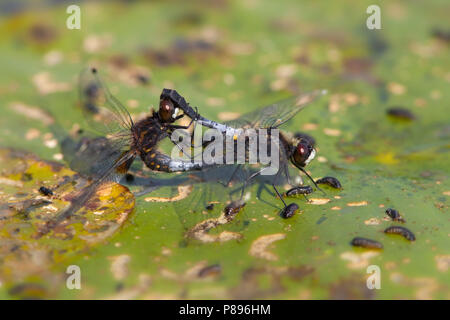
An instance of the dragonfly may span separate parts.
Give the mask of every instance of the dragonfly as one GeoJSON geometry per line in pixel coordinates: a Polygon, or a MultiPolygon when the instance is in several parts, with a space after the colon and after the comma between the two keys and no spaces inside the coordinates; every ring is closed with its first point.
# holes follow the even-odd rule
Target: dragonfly
{"type": "Polygon", "coordinates": [[[73,158],[69,166],[76,171],[89,175],[93,181],[75,196],[68,208],[49,221],[45,225],[38,233],[38,237],[47,233],[58,224],[77,212],[105,181],[113,181],[118,182],[128,171],[136,158],[140,158],[148,168],[155,171],[170,172],[182,172],[202,169],[198,164],[174,159],[161,152],[158,148],[160,142],[171,135],[174,130],[181,129],[187,129],[192,125],[193,120],[186,126],[173,124],[184,116],[171,100],[161,95],[158,111],[153,110],[147,117],[135,123],[130,114],[122,103],[112,95],[98,74],[97,68],[89,68],[82,71],[79,78],[79,89],[80,103],[91,131],[99,136],[94,139],[86,139],[79,142],[85,146],[77,146],[78,153],[73,158]]]}
{"type": "MultiPolygon", "coordinates": [[[[318,98],[326,93],[326,90],[317,90],[289,98],[245,114],[235,120],[222,123],[207,119],[197,113],[176,90],[164,89],[161,95],[162,98],[169,99],[188,116],[196,122],[204,127],[217,130],[224,136],[223,142],[228,138],[238,142],[240,136],[244,135],[247,129],[253,129],[257,130],[265,129],[267,133],[267,139],[270,139],[272,130],[277,129],[318,98]]],[[[315,157],[316,151],[310,139],[302,137],[294,137],[290,138],[288,134],[280,131],[277,142],[279,157],[279,167],[277,172],[269,179],[269,183],[273,188],[284,206],[281,213],[288,210],[288,206],[281,195],[276,186],[283,178],[292,186],[289,170],[289,163],[305,174],[312,182],[318,190],[321,190],[305,169],[305,168],[315,157]]],[[[263,173],[265,168],[255,172],[246,174],[247,170],[243,170],[244,174],[241,173],[243,184],[241,188],[241,199],[247,185],[255,178],[263,173]]],[[[233,164],[235,168],[226,184],[229,185],[230,181],[234,179],[236,174],[241,171],[242,164],[233,164]]],[[[226,158],[226,152],[236,153],[236,146],[223,151],[226,158]]],[[[210,170],[211,166],[203,162],[199,164],[206,170],[210,170]]],[[[205,147],[204,143],[201,147],[205,147]]]]}

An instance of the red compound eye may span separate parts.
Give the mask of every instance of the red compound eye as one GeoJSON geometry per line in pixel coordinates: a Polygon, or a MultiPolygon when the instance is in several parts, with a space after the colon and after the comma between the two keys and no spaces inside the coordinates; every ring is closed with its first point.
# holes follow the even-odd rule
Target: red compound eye
{"type": "Polygon", "coordinates": [[[303,145],[299,144],[297,148],[300,155],[304,155],[306,152],[305,147],[303,145]]]}
{"type": "Polygon", "coordinates": [[[172,116],[174,112],[174,106],[171,100],[161,100],[160,103],[159,113],[160,117],[163,121],[169,122],[172,120],[172,116]]]}
{"type": "Polygon", "coordinates": [[[309,150],[309,146],[308,144],[304,142],[300,142],[297,146],[297,152],[302,156],[309,155],[310,151],[309,150]]]}

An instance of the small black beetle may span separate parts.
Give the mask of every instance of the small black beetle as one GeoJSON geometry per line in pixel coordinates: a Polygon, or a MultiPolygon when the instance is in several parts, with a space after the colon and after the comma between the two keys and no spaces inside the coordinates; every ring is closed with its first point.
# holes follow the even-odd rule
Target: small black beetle
{"type": "Polygon", "coordinates": [[[304,195],[309,194],[313,192],[313,190],[311,186],[299,186],[292,188],[286,192],[286,196],[290,197],[293,196],[300,195],[304,195]]]}
{"type": "Polygon", "coordinates": [[[397,210],[391,208],[387,208],[385,212],[393,221],[403,222],[402,223],[406,222],[401,216],[397,210]]]}
{"type": "Polygon", "coordinates": [[[51,196],[53,195],[53,191],[50,189],[43,186],[42,185],[39,189],[39,192],[44,195],[47,196],[51,196]]]}
{"type": "Polygon", "coordinates": [[[288,205],[281,210],[280,215],[281,217],[286,219],[292,217],[299,208],[297,204],[296,203],[292,203],[288,205]]]}
{"type": "Polygon", "coordinates": [[[397,234],[402,236],[406,239],[410,241],[415,241],[416,239],[414,234],[408,229],[404,227],[400,226],[391,226],[384,230],[384,233],[391,234],[397,234]]]}
{"type": "Polygon", "coordinates": [[[356,237],[351,241],[351,245],[354,246],[366,248],[375,249],[381,249],[384,247],[383,246],[380,242],[373,240],[365,238],[360,237],[356,237]]]}
{"type": "Polygon", "coordinates": [[[317,180],[316,183],[319,184],[325,184],[331,187],[338,189],[342,189],[342,186],[338,179],[328,176],[317,180]]]}

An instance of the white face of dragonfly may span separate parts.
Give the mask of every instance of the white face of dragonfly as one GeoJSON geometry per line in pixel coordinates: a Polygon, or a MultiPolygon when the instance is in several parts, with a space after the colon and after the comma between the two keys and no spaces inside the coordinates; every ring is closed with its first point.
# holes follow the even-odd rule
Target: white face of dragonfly
{"type": "Polygon", "coordinates": [[[177,116],[179,111],[179,108],[175,108],[174,112],[173,112],[172,117],[174,120],[177,116]]]}
{"type": "Polygon", "coordinates": [[[312,151],[309,156],[304,163],[305,163],[305,166],[309,164],[311,160],[312,161],[315,157],[316,153],[316,151],[313,147],[312,151]]]}

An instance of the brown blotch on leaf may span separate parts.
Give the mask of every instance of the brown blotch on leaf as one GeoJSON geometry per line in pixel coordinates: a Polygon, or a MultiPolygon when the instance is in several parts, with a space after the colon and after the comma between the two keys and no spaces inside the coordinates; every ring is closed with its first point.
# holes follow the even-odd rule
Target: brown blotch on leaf
{"type": "Polygon", "coordinates": [[[56,40],[58,34],[55,28],[46,24],[38,23],[31,26],[28,31],[28,36],[31,41],[38,44],[43,45],[47,45],[56,40]]]}
{"type": "Polygon", "coordinates": [[[301,281],[306,277],[314,273],[315,269],[313,267],[306,265],[299,265],[301,266],[283,267],[273,267],[269,266],[257,268],[253,267],[245,270],[242,274],[241,280],[238,285],[230,290],[230,294],[233,299],[259,299],[272,298],[278,294],[282,293],[286,290],[283,284],[283,280],[297,281],[301,281]],[[262,288],[259,280],[263,277],[268,277],[270,282],[269,287],[262,288]]]}
{"type": "Polygon", "coordinates": [[[222,269],[220,264],[215,264],[203,268],[198,272],[198,276],[201,278],[211,277],[215,277],[219,276],[222,272],[222,269]]]}
{"type": "Polygon", "coordinates": [[[330,299],[339,300],[356,300],[363,299],[365,300],[374,298],[374,290],[370,290],[367,286],[366,279],[362,278],[357,275],[354,275],[347,278],[342,279],[332,284],[329,289],[329,294],[330,299]]]}

